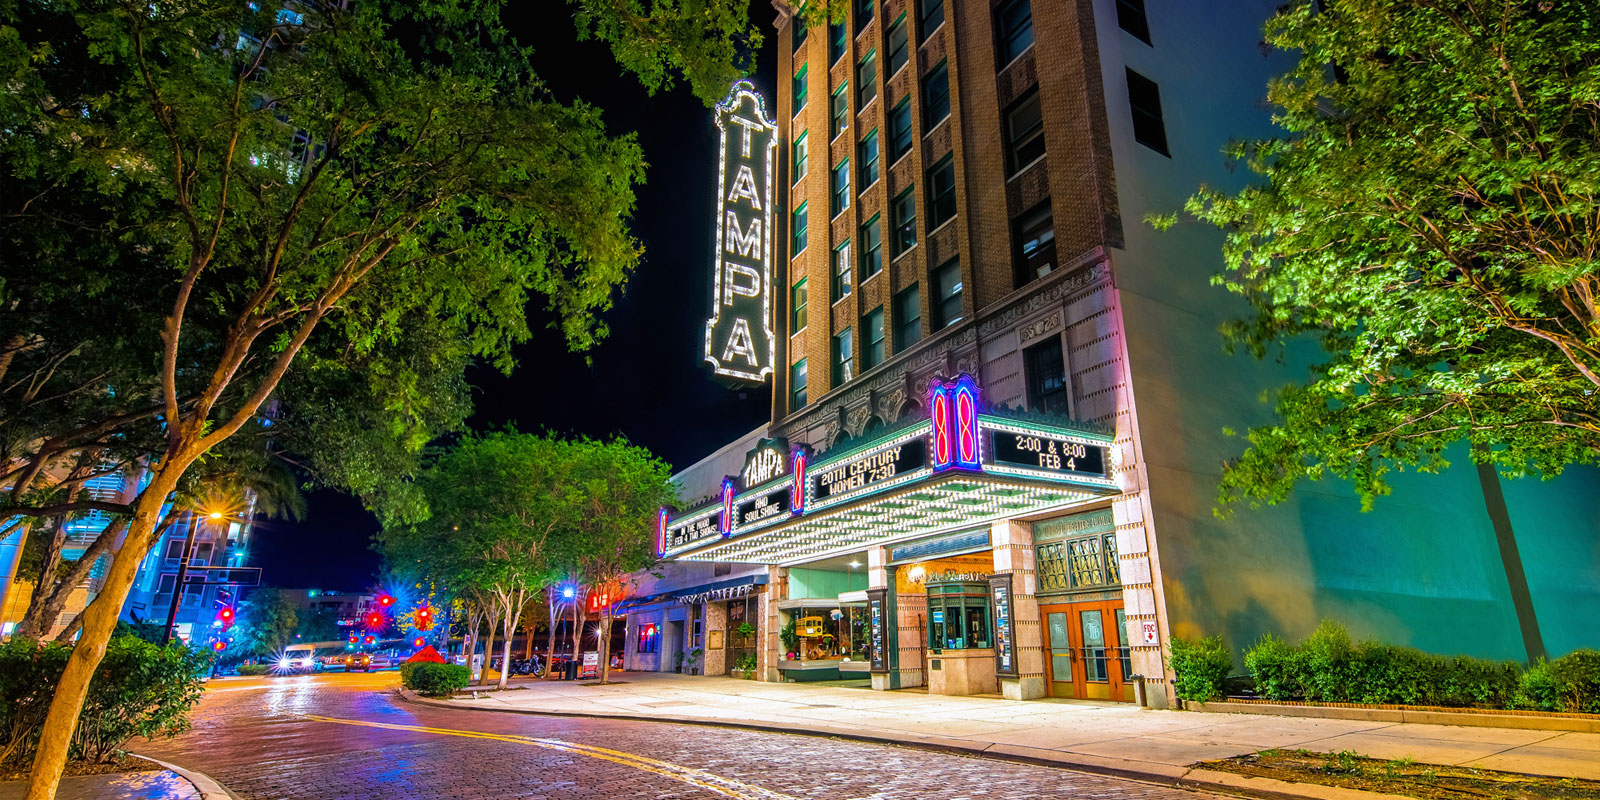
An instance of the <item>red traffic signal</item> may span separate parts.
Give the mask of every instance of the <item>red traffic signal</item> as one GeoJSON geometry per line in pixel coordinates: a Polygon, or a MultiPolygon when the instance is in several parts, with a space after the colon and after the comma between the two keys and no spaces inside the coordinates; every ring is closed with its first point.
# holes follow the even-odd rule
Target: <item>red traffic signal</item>
{"type": "Polygon", "coordinates": [[[425,638],[419,636],[414,639],[412,644],[414,648],[420,649],[424,646],[426,642],[425,638]]]}
{"type": "Polygon", "coordinates": [[[235,621],[235,610],[231,607],[225,606],[218,611],[216,618],[225,629],[231,626],[235,621]]]}
{"type": "Polygon", "coordinates": [[[415,627],[421,631],[430,631],[433,625],[433,620],[431,608],[427,606],[421,606],[415,613],[415,627]]]}
{"type": "Polygon", "coordinates": [[[363,641],[367,644],[373,644],[375,641],[375,637],[371,635],[366,635],[363,641]]]}
{"type": "Polygon", "coordinates": [[[393,605],[396,601],[394,597],[386,593],[380,595],[377,599],[378,604],[383,608],[387,608],[393,605]]]}
{"type": "Polygon", "coordinates": [[[380,612],[375,611],[367,614],[365,618],[366,627],[370,629],[378,629],[384,626],[384,615],[380,612]]]}

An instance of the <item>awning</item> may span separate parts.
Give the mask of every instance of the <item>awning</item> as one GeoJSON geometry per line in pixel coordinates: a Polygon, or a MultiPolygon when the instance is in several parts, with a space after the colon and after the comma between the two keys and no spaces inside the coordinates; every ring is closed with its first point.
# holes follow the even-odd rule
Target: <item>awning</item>
{"type": "Polygon", "coordinates": [[[661,554],[668,559],[793,565],[862,549],[986,524],[999,520],[1062,510],[1121,492],[1114,477],[1115,455],[1110,434],[1064,421],[963,411],[904,426],[843,452],[810,459],[797,450],[792,471],[782,478],[739,492],[733,480],[726,481],[720,501],[662,519],[661,554]]]}
{"type": "Polygon", "coordinates": [[[757,586],[766,585],[769,581],[769,574],[759,573],[694,586],[627,600],[619,604],[616,614],[624,614],[637,609],[668,602],[700,602],[721,598],[730,599],[754,592],[757,586]]]}

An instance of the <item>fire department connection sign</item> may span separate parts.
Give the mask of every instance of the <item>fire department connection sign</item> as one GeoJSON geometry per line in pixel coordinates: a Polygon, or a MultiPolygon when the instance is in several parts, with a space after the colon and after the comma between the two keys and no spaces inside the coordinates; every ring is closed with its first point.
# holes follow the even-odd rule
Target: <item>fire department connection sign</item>
{"type": "Polygon", "coordinates": [[[775,336],[772,329],[773,184],[777,174],[777,125],[765,112],[764,101],[748,81],[738,81],[714,113],[720,137],[714,290],[711,318],[707,321],[704,356],[717,376],[736,381],[760,383],[775,369],[775,336]]]}

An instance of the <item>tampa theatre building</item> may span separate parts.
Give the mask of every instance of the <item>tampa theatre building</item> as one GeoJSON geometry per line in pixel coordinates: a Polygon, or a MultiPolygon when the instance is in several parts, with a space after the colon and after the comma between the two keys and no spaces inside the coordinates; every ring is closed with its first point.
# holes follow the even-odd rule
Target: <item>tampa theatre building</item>
{"type": "Polygon", "coordinates": [[[1600,593],[1600,477],[1575,468],[1556,481],[1511,481],[1475,469],[1463,452],[1443,475],[1399,475],[1394,492],[1365,513],[1347,485],[1305,485],[1279,506],[1213,514],[1221,465],[1245,445],[1226,433],[1271,421],[1261,393],[1304,376],[1309,361],[1263,362],[1225,353],[1217,327],[1247,310],[1209,279],[1221,269],[1220,234],[1190,222],[1158,234],[1140,220],[1176,209],[1201,184],[1233,189],[1249,178],[1219,155],[1230,138],[1273,136],[1264,88],[1289,63],[1258,48],[1261,27],[1279,0],[1168,4],[1130,0],[856,0],[844,21],[805,30],[783,15],[776,36],[782,81],[773,104],[742,83],[714,113],[721,130],[714,293],[705,339],[705,361],[725,381],[772,387],[772,422],[679,473],[681,496],[705,499],[662,512],[656,536],[661,557],[704,585],[658,591],[657,617],[629,614],[628,656],[635,664],[666,630],[703,654],[703,671],[773,681],[852,681],[877,689],[1174,704],[1166,662],[1172,637],[1220,634],[1237,652],[1266,632],[1297,639],[1330,617],[1360,636],[1449,653],[1522,660],[1595,645],[1600,593]]]}

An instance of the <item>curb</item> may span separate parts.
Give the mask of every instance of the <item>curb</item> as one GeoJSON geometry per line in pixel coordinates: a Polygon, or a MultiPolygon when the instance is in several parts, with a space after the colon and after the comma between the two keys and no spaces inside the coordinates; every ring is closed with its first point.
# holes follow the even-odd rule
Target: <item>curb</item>
{"type": "Polygon", "coordinates": [[[136,753],[128,754],[156,764],[179,775],[193,785],[199,793],[201,800],[238,800],[237,796],[217,781],[204,773],[188,769],[154,758],[136,753]]]}
{"type": "Polygon", "coordinates": [[[493,708],[425,698],[399,687],[394,691],[404,702],[458,711],[519,714],[533,716],[609,719],[718,727],[842,739],[1056,768],[1128,780],[1270,800],[1415,800],[1403,796],[1240,775],[1187,767],[1179,767],[1002,744],[981,744],[959,739],[910,735],[899,738],[823,726],[781,725],[766,723],[668,715],[642,716],[621,712],[547,711],[517,708],[493,708]]]}

